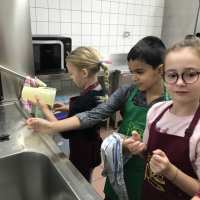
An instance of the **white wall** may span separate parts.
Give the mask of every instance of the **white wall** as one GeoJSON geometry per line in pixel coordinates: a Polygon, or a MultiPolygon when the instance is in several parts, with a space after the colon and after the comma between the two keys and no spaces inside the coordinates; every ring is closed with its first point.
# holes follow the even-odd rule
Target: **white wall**
{"type": "Polygon", "coordinates": [[[148,35],[152,35],[161,36],[162,22],[163,16],[164,0],[30,0],[32,31],[33,34],[61,34],[72,38],[72,43],[73,49],[79,46],[92,46],[98,49],[105,56],[112,53],[127,53],[136,42],[141,38],[148,35]],[[130,36],[126,38],[122,37],[125,31],[130,32],[130,36]]]}

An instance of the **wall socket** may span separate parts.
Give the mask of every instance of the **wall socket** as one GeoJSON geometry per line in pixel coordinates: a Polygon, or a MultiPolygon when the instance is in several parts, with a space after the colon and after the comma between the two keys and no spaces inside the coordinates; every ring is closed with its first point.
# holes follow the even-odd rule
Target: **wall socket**
{"type": "Polygon", "coordinates": [[[123,31],[123,37],[126,38],[130,37],[131,33],[129,31],[125,31],[124,33],[123,31]]]}

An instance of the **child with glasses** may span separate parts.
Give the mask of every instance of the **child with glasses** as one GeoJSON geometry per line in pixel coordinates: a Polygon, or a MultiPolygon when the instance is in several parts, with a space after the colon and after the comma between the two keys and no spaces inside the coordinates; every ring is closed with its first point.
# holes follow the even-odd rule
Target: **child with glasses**
{"type": "MultiPolygon", "coordinates": [[[[143,141],[146,146],[145,154],[146,156],[146,165],[144,182],[142,196],[143,200],[151,199],[156,200],[164,199],[167,200],[189,200],[200,188],[200,183],[198,180],[200,177],[200,80],[199,76],[200,72],[200,42],[199,38],[194,40],[185,40],[175,45],[167,51],[164,64],[164,74],[163,74],[166,87],[173,101],[162,102],[158,103],[151,107],[147,115],[147,123],[143,141]]],[[[134,154],[141,152],[141,141],[136,141],[130,144],[128,148],[134,154]]]]}

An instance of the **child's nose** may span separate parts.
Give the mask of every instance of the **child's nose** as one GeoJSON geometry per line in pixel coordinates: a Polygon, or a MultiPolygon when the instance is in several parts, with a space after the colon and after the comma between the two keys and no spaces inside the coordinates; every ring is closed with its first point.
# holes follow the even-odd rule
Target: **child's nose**
{"type": "Polygon", "coordinates": [[[135,74],[133,74],[132,77],[132,79],[134,82],[138,81],[138,76],[135,74]]]}
{"type": "Polygon", "coordinates": [[[179,76],[176,83],[178,85],[185,85],[186,84],[181,76],[179,76]]]}

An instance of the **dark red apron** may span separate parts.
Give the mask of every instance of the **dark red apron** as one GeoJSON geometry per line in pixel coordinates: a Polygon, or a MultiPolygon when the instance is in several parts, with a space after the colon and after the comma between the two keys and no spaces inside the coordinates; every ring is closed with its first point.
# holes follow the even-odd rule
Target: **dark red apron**
{"type": "Polygon", "coordinates": [[[156,127],[157,123],[168,109],[172,107],[172,105],[170,105],[158,116],[152,124],[150,128],[149,138],[147,146],[147,150],[148,154],[147,159],[144,182],[142,194],[142,200],[150,200],[148,199],[157,200],[188,200],[192,198],[182,191],[167,179],[160,175],[156,175],[151,171],[149,162],[151,157],[152,151],[157,150],[155,149],[160,149],[164,151],[171,163],[172,163],[182,171],[193,178],[197,178],[197,177],[192,167],[191,162],[189,156],[189,142],[191,135],[192,135],[196,125],[198,123],[200,116],[200,105],[196,112],[188,128],[186,129],[184,137],[177,136],[168,134],[164,132],[161,133],[156,127]]]}

